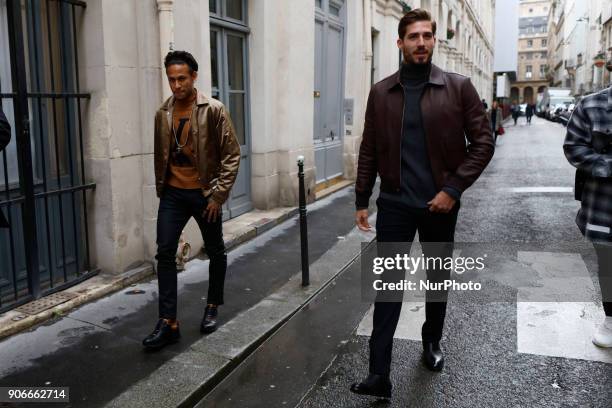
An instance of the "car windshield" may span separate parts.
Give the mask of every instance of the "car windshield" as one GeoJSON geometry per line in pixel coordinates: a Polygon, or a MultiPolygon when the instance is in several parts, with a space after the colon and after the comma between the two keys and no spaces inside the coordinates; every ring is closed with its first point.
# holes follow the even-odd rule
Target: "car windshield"
{"type": "Polygon", "coordinates": [[[568,107],[574,102],[573,98],[569,98],[565,97],[563,98],[551,98],[550,102],[551,106],[561,106],[568,107]]]}

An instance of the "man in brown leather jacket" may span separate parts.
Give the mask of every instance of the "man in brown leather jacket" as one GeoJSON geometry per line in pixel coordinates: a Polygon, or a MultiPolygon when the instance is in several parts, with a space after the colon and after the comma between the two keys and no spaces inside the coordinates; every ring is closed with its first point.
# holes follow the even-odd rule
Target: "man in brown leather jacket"
{"type": "MultiPolygon", "coordinates": [[[[417,231],[423,246],[425,256],[452,257],[454,235],[461,194],[479,177],[492,157],[494,150],[494,141],[488,119],[480,97],[468,78],[461,75],[445,72],[431,63],[436,40],[436,24],[425,9],[416,9],[406,14],[399,22],[397,44],[405,57],[400,70],[372,87],[367,104],[364,131],[359,155],[356,188],[356,223],[361,230],[371,230],[368,221],[368,206],[377,174],[381,179],[376,226],[377,243],[411,243],[417,231]]],[[[361,382],[351,385],[351,391],[359,394],[390,398],[392,385],[389,378],[394,334],[401,311],[401,299],[385,303],[377,298],[374,308],[373,329],[370,341],[370,359],[369,376],[361,382]]],[[[426,320],[422,328],[423,360],[426,366],[433,371],[441,371],[444,361],[440,346],[446,309],[447,294],[444,290],[426,292],[426,320]]],[[[450,270],[441,268],[427,271],[427,280],[437,282],[449,279],[450,270]]]]}
{"type": "Polygon", "coordinates": [[[221,207],[227,199],[237,176],[240,158],[240,149],[229,114],[221,102],[207,97],[195,89],[194,84],[197,77],[198,64],[190,53],[183,51],[174,51],[167,54],[164,63],[168,80],[173,94],[158,110],[155,119],[154,161],[157,193],[160,198],[157,226],[159,302],[159,320],[153,332],[142,341],[147,349],[158,349],[179,339],[180,333],[177,319],[177,276],[176,253],[181,232],[191,217],[196,220],[203,236],[206,252],[210,259],[207,304],[200,327],[201,333],[211,333],[216,329],[217,307],[223,304],[223,294],[227,260],[222,233],[222,220],[221,207]]]}

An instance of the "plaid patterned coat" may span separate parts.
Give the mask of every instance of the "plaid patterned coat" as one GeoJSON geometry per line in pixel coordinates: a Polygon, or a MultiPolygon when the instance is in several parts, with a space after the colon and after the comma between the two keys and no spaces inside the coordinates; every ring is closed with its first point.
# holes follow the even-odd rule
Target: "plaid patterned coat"
{"type": "Polygon", "coordinates": [[[576,107],[569,121],[564,146],[564,151],[567,158],[572,165],[586,172],[587,176],[581,199],[581,207],[576,218],[576,222],[584,236],[593,241],[612,242],[612,93],[612,87],[597,93],[583,98],[576,107]]]}

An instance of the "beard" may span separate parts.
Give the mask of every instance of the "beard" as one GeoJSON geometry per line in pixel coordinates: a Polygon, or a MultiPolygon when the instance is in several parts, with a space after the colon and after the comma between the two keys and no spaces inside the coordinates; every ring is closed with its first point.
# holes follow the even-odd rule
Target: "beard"
{"type": "Polygon", "coordinates": [[[433,48],[426,54],[420,55],[416,55],[410,52],[403,50],[404,61],[409,64],[423,65],[428,64],[432,62],[433,52],[433,48]]]}

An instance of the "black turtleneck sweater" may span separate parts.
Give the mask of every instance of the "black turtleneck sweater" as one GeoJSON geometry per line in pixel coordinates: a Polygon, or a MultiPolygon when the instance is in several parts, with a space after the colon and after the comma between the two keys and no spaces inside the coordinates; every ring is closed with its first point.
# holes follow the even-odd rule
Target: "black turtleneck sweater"
{"type": "Polygon", "coordinates": [[[429,80],[431,65],[402,64],[400,72],[400,80],[404,94],[404,101],[401,143],[401,190],[397,194],[381,192],[380,197],[397,201],[414,208],[428,208],[427,202],[433,199],[438,192],[435,185],[426,144],[426,137],[422,121],[420,101],[425,87],[429,80]]]}

